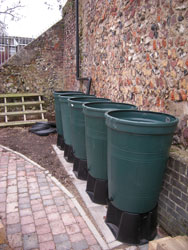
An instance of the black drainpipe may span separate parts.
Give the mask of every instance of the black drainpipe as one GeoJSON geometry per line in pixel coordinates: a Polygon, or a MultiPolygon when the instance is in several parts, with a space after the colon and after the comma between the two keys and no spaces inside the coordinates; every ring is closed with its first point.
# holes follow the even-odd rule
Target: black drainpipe
{"type": "Polygon", "coordinates": [[[79,0],[75,0],[76,6],[76,79],[80,81],[88,81],[88,84],[86,94],[89,94],[90,92],[91,85],[92,79],[91,77],[80,77],[80,58],[79,41],[79,0]]]}

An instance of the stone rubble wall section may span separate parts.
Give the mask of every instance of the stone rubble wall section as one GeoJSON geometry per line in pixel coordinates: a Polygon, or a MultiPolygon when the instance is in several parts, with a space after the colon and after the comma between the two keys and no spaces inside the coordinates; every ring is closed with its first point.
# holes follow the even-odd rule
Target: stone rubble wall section
{"type": "Polygon", "coordinates": [[[119,102],[125,102],[135,104],[142,110],[147,110],[165,112],[173,114],[184,120],[183,126],[175,138],[175,143],[180,143],[187,147],[188,143],[187,115],[188,109],[187,99],[188,83],[188,35],[186,31],[188,26],[188,2],[181,0],[146,0],[142,1],[138,0],[125,1],[119,0],[107,0],[103,1],[99,0],[89,1],[83,0],[80,13],[81,35],[81,61],[82,75],[92,76],[92,92],[98,96],[106,97],[119,102]]]}
{"type": "Polygon", "coordinates": [[[0,68],[0,93],[24,93],[28,92],[33,93],[43,93],[45,97],[45,104],[48,111],[53,111],[53,96],[52,94],[54,89],[63,89],[63,50],[62,33],[63,25],[61,20],[40,36],[28,45],[21,50],[15,55],[9,59],[9,61],[0,68]]]}

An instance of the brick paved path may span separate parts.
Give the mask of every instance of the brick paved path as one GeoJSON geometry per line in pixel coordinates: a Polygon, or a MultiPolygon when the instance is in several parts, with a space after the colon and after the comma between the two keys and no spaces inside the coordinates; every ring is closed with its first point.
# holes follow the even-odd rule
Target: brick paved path
{"type": "Polygon", "coordinates": [[[72,249],[79,250],[86,249],[97,250],[101,249],[97,241],[72,201],[52,180],[46,173],[47,172],[35,166],[29,161],[18,155],[13,152],[10,152],[0,147],[0,215],[7,231],[7,234],[10,245],[14,250],[22,249],[26,250],[33,249],[49,250],[54,249],[72,249]]]}

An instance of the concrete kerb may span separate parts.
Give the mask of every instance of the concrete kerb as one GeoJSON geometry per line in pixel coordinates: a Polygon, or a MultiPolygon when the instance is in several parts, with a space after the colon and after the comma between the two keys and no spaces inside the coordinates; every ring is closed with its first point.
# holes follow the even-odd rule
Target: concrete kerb
{"type": "Polygon", "coordinates": [[[30,163],[34,166],[38,168],[45,173],[45,175],[49,177],[54,183],[55,184],[70,198],[79,212],[80,214],[83,218],[87,225],[94,235],[99,244],[103,250],[105,250],[109,249],[109,248],[106,243],[101,236],[94,225],[86,214],[85,212],[76,199],[60,182],[54,177],[50,174],[49,175],[49,171],[42,167],[41,166],[30,159],[22,154],[11,149],[7,147],[0,145],[0,147],[7,151],[11,152],[15,154],[24,159],[30,163]]]}

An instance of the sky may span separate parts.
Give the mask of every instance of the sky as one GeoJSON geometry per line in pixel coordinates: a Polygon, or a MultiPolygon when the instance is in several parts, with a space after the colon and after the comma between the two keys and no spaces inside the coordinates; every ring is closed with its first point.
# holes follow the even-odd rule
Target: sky
{"type": "MultiPolygon", "coordinates": [[[[16,21],[8,21],[8,30],[7,28],[8,35],[13,36],[29,37],[34,38],[38,37],[41,34],[61,19],[61,11],[59,11],[57,1],[55,0],[49,0],[50,4],[53,4],[53,10],[49,10],[45,4],[44,5],[45,0],[22,0],[22,4],[26,6],[25,7],[20,9],[19,13],[22,17],[19,21],[15,22],[16,21]]],[[[12,2],[12,0],[6,0],[7,5],[9,3],[7,2],[12,2]]],[[[66,2],[66,0],[62,0],[62,4],[66,2]]]]}

